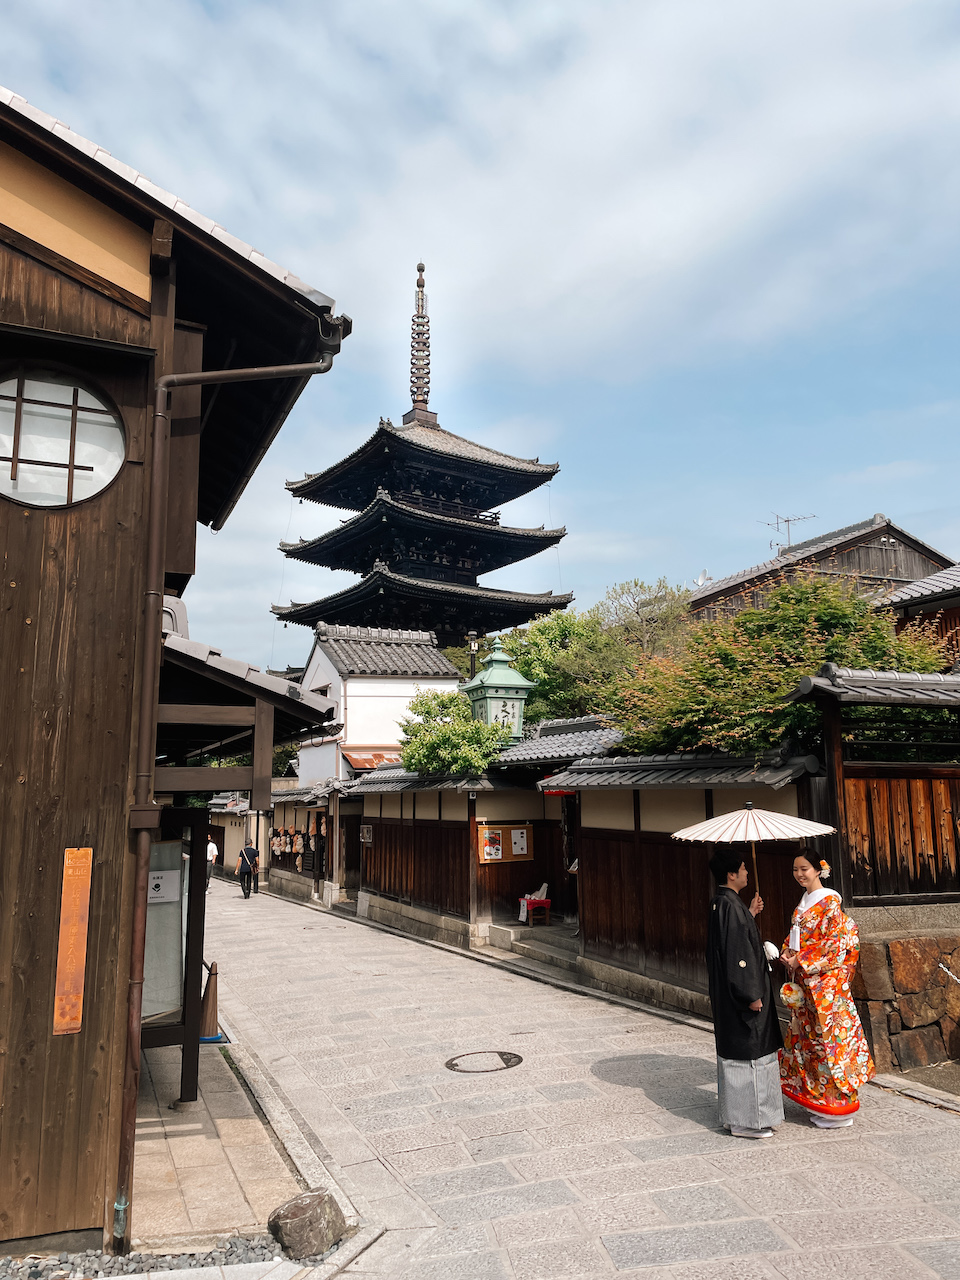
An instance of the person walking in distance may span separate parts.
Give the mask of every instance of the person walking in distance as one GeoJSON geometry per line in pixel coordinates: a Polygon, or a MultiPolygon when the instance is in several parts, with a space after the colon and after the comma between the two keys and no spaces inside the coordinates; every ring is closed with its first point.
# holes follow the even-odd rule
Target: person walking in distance
{"type": "Polygon", "coordinates": [[[249,843],[241,849],[234,874],[239,876],[244,898],[249,899],[251,891],[252,878],[259,873],[259,857],[258,850],[249,843]]]}
{"type": "Polygon", "coordinates": [[[707,948],[709,987],[716,1042],[720,1123],[734,1136],[759,1139],[773,1137],[773,1128],[784,1120],[778,1057],[783,1043],[775,1007],[770,969],[755,921],[764,904],[758,893],[748,908],[739,895],[749,880],[742,854],[720,847],[709,860],[719,890],[710,905],[707,948]]]}
{"type": "Polygon", "coordinates": [[[218,847],[213,839],[212,832],[208,833],[208,841],[206,851],[206,891],[208,891],[213,869],[219,852],[218,847]]]}

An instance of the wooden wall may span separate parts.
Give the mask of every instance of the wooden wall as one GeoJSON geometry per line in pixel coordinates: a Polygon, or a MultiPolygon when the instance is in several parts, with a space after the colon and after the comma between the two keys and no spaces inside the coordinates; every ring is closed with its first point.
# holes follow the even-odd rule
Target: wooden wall
{"type": "MultiPolygon", "coordinates": [[[[477,920],[518,921],[520,896],[537,890],[546,881],[551,902],[551,918],[561,922],[568,904],[560,825],[558,821],[543,820],[532,823],[532,845],[534,856],[531,861],[499,864],[480,864],[477,868],[477,920]]],[[[570,891],[575,898],[575,885],[570,891]]]]}
{"type": "MultiPolygon", "coordinates": [[[[0,355],[71,364],[109,394],[121,411],[127,434],[127,461],[112,484],[99,495],[67,509],[31,508],[0,498],[0,664],[0,811],[3,815],[0,907],[0,1240],[102,1226],[112,1212],[117,1163],[133,873],[127,818],[131,795],[144,553],[148,378],[150,363],[132,356],[13,336],[5,333],[0,355]],[[82,1029],[77,1035],[51,1035],[63,849],[90,845],[94,850],[82,1029]]],[[[149,344],[149,322],[0,244],[0,321],[149,344]]]]}
{"type": "Polygon", "coordinates": [[[470,913],[469,862],[469,829],[466,823],[435,821],[420,823],[392,818],[364,818],[372,827],[373,844],[362,845],[361,888],[407,904],[467,919],[470,913]]]}
{"type": "Polygon", "coordinates": [[[949,776],[932,776],[935,769],[921,770],[901,765],[898,776],[868,776],[868,767],[846,765],[843,783],[844,830],[851,869],[854,902],[862,904],[893,899],[921,901],[926,897],[948,902],[960,900],[958,857],[960,806],[960,769],[941,771],[949,776]]]}
{"type": "MultiPolygon", "coordinates": [[[[669,834],[582,828],[578,837],[581,930],[585,956],[635,970],[654,978],[704,992],[707,986],[705,955],[708,904],[715,891],[708,865],[712,847],[671,840],[669,834]]],[[[765,908],[759,919],[761,935],[781,946],[787,934],[791,913],[802,893],[791,874],[796,845],[772,845],[757,851],[758,871],[765,908]]],[[[743,897],[748,903],[753,895],[752,860],[748,846],[741,850],[752,877],[743,897]]]]}

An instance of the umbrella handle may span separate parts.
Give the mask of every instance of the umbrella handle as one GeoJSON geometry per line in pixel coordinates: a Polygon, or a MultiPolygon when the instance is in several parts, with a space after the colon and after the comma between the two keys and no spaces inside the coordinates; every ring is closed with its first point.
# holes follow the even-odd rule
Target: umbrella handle
{"type": "Polygon", "coordinates": [[[755,846],[755,842],[751,840],[751,849],[755,882],[755,894],[759,895],[760,891],[756,852],[755,846]]]}

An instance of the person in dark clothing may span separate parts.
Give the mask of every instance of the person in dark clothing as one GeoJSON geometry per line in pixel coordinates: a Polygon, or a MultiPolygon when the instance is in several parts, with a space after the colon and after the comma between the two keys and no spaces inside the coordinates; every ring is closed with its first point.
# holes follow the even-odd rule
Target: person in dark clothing
{"type": "Polygon", "coordinates": [[[778,1055],[783,1043],[775,1007],[772,979],[755,919],[764,906],[758,893],[748,908],[738,894],[748,883],[748,873],[741,855],[721,846],[709,862],[719,890],[710,905],[707,950],[710,1001],[713,1011],[717,1058],[720,1121],[734,1136],[756,1138],[772,1137],[772,1126],[782,1123],[784,1116],[780,1085],[778,1055]]]}
{"type": "Polygon", "coordinates": [[[244,898],[249,899],[251,891],[252,878],[258,875],[259,869],[259,854],[256,848],[248,844],[240,851],[234,875],[239,875],[244,898]]]}

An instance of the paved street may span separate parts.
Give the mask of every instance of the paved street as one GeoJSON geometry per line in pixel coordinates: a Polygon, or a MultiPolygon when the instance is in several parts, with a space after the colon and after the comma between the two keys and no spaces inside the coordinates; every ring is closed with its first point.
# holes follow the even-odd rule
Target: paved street
{"type": "Polygon", "coordinates": [[[712,1036],[699,1029],[561,990],[263,894],[246,902],[234,886],[214,881],[209,899],[206,956],[219,962],[221,1010],[331,1165],[360,1210],[389,1229],[345,1274],[408,1280],[592,1280],[625,1274],[655,1280],[958,1280],[960,1276],[960,1117],[870,1087],[853,1130],[815,1131],[793,1106],[777,1136],[763,1143],[734,1139],[717,1130],[712,1036]],[[454,1055],[496,1051],[521,1055],[520,1065],[483,1074],[456,1074],[443,1065],[454,1055]]]}

